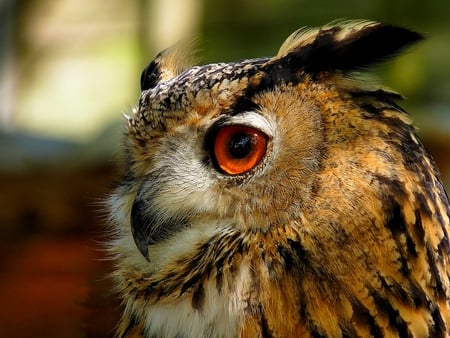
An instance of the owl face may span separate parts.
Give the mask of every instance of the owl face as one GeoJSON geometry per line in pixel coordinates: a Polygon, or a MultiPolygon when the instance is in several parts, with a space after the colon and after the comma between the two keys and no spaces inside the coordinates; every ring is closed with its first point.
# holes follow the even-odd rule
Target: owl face
{"type": "Polygon", "coordinates": [[[131,210],[131,226],[136,243],[142,254],[150,260],[149,245],[162,242],[178,232],[189,231],[198,224],[211,226],[220,223],[219,230],[226,221],[227,227],[243,229],[266,229],[273,223],[282,223],[298,213],[304,200],[308,198],[312,183],[312,174],[317,170],[320,160],[322,142],[320,112],[321,106],[318,94],[331,84],[305,86],[306,76],[302,84],[280,84],[268,91],[261,74],[261,66],[270,60],[259,59],[235,64],[216,64],[190,69],[171,79],[156,84],[154,88],[145,89],[145,74],[143,85],[144,90],[140,103],[141,111],[130,120],[130,133],[133,137],[134,155],[141,166],[139,175],[143,178],[131,210]]]}
{"type": "Polygon", "coordinates": [[[400,334],[439,336],[447,332],[448,308],[448,201],[433,162],[416,136],[410,119],[395,102],[401,96],[359,80],[353,75],[421,38],[419,34],[397,27],[362,21],[334,24],[317,29],[303,29],[292,33],[275,57],[191,67],[187,65],[185,54],[175,47],[159,54],[142,73],[140,102],[129,118],[125,146],[126,167],[123,180],[109,201],[116,237],[111,246],[117,262],[114,276],[124,304],[124,313],[119,330],[120,337],[137,332],[143,336],[257,337],[262,336],[375,336],[400,334]]]}

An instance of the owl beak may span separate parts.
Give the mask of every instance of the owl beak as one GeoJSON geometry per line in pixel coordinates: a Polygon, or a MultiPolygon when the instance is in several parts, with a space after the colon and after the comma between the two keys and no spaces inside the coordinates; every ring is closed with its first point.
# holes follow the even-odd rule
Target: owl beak
{"type": "Polygon", "coordinates": [[[131,211],[131,216],[130,220],[132,233],[135,243],[141,254],[150,262],[149,251],[149,246],[163,242],[182,229],[189,226],[189,221],[183,214],[170,216],[163,216],[159,210],[153,205],[152,200],[138,196],[134,202],[131,211]]]}
{"type": "Polygon", "coordinates": [[[149,239],[150,229],[151,225],[147,222],[145,222],[146,217],[144,217],[144,209],[145,205],[143,200],[137,199],[134,203],[131,210],[131,228],[133,237],[136,245],[142,255],[150,262],[148,248],[150,240],[149,239]]]}

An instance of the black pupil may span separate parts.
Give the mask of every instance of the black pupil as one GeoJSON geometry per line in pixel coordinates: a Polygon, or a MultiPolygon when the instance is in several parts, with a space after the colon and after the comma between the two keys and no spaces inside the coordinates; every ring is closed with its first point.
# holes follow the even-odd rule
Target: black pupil
{"type": "Polygon", "coordinates": [[[246,157],[251,153],[253,146],[253,139],[251,135],[241,133],[237,133],[231,137],[228,146],[228,150],[230,155],[234,158],[238,159],[242,159],[246,157]]]}

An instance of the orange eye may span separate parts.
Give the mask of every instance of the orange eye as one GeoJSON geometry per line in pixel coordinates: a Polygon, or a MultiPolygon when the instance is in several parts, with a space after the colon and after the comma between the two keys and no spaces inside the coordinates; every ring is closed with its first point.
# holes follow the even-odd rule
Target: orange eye
{"type": "Polygon", "coordinates": [[[265,154],[267,145],[267,136],[263,133],[253,128],[239,125],[223,126],[217,133],[214,142],[214,155],[216,163],[223,172],[230,175],[236,175],[244,173],[254,168],[261,160],[265,154]]]}

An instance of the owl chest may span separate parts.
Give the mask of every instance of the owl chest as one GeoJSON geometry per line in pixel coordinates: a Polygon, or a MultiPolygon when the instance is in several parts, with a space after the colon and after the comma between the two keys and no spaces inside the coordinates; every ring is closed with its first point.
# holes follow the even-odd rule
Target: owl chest
{"type": "MultiPolygon", "coordinates": [[[[168,296],[166,300],[162,299],[147,307],[145,314],[145,336],[172,337],[238,337],[240,325],[245,317],[248,305],[247,301],[249,290],[247,269],[243,267],[237,274],[233,282],[234,286],[231,290],[228,286],[218,285],[216,278],[204,279],[198,282],[180,296],[174,297],[168,296]]],[[[183,291],[179,289],[178,294],[183,291]]]]}
{"type": "Polygon", "coordinates": [[[238,260],[239,264],[230,260],[207,277],[202,276],[184,292],[185,286],[181,285],[176,293],[183,296],[174,297],[167,294],[167,300],[161,299],[148,307],[145,315],[146,329],[146,336],[171,337],[263,337],[270,331],[273,337],[291,336],[291,334],[307,334],[299,320],[300,306],[295,279],[285,272],[283,267],[267,257],[253,260],[249,256],[238,260]]]}

